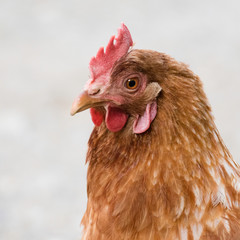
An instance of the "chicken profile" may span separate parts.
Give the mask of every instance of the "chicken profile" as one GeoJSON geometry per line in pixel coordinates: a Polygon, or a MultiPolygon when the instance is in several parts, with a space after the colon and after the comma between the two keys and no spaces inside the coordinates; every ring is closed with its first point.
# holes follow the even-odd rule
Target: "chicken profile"
{"type": "Polygon", "coordinates": [[[232,159],[231,155],[223,142],[215,125],[209,103],[203,90],[201,80],[186,65],[177,61],[165,54],[149,50],[132,49],[133,42],[129,31],[123,23],[116,37],[112,36],[105,50],[101,47],[96,56],[92,58],[89,65],[91,76],[80,96],[74,101],[71,111],[71,115],[89,108],[93,122],[95,126],[89,140],[86,162],[88,163],[87,186],[88,201],[86,211],[82,220],[83,228],[83,239],[90,240],[204,240],[240,240],[240,175],[238,166],[232,159]]]}

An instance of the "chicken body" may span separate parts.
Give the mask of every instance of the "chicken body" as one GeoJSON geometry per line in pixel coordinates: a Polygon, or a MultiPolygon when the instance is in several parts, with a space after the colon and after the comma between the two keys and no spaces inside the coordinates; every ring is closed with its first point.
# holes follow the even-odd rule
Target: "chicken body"
{"type": "Polygon", "coordinates": [[[109,95],[115,96],[114,100],[103,101],[99,104],[91,106],[106,119],[95,127],[89,140],[89,146],[87,155],[88,169],[87,183],[88,199],[87,209],[82,221],[84,228],[83,239],[90,240],[120,239],[129,240],[147,239],[154,240],[240,240],[240,193],[239,170],[222,140],[214,123],[210,108],[198,76],[191,72],[186,65],[179,63],[165,54],[147,50],[132,50],[119,58],[112,68],[109,83],[104,91],[109,97],[103,98],[102,92],[96,91],[90,94],[92,98],[110,99],[109,95]],[[111,131],[107,121],[109,113],[106,105],[110,102],[113,107],[120,108],[127,116],[126,124],[117,131],[111,131]],[[148,118],[150,126],[140,134],[133,131],[137,118],[146,114],[146,105],[157,102],[156,116],[148,118]],[[140,74],[140,83],[139,92],[125,93],[117,83],[121,79],[127,79],[132,74],[140,74]]]}

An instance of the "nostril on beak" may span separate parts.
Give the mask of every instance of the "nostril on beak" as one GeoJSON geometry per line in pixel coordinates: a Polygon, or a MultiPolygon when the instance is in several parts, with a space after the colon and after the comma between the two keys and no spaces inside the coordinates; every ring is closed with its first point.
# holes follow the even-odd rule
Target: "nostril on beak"
{"type": "Polygon", "coordinates": [[[93,96],[94,95],[98,94],[100,91],[100,89],[92,89],[89,93],[89,95],[93,96]]]}

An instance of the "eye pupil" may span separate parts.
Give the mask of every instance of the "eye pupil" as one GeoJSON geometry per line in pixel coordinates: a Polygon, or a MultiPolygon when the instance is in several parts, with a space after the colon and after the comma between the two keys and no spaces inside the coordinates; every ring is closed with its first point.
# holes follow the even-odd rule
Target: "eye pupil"
{"type": "Polygon", "coordinates": [[[137,88],[138,86],[138,82],[139,82],[138,78],[131,78],[127,80],[125,84],[125,85],[128,89],[133,90],[137,88]]]}
{"type": "Polygon", "coordinates": [[[129,83],[129,87],[131,87],[131,88],[135,86],[136,84],[135,80],[130,80],[129,83]]]}

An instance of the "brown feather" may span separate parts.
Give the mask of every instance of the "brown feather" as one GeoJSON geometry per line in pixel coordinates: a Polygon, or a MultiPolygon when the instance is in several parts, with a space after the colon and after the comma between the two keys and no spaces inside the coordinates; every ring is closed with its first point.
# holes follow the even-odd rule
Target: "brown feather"
{"type": "Polygon", "coordinates": [[[113,133],[108,130],[103,122],[100,127],[95,127],[89,140],[89,146],[87,155],[88,169],[88,203],[86,212],[82,220],[84,231],[83,239],[113,239],[126,240],[130,239],[187,240],[214,240],[235,240],[240,239],[240,214],[239,171],[230,154],[223,142],[214,123],[210,107],[198,76],[191,72],[185,64],[179,63],[166,55],[152,51],[140,50],[133,50],[116,63],[111,73],[112,81],[126,71],[138,71],[148,76],[148,83],[157,82],[162,88],[157,100],[158,106],[158,113],[149,130],[142,134],[134,134],[132,130],[134,114],[142,112],[148,101],[156,97],[154,89],[137,99],[129,99],[130,104],[124,106],[125,111],[132,113],[124,129],[119,132],[113,133]]]}

